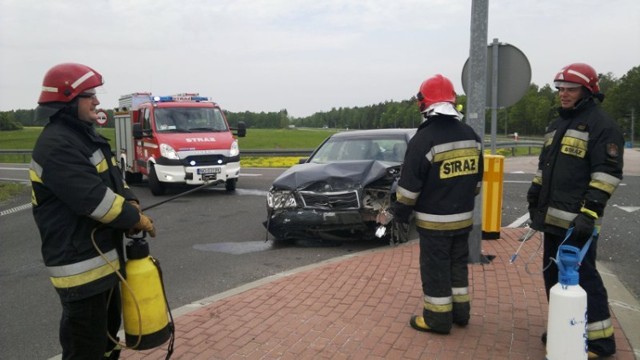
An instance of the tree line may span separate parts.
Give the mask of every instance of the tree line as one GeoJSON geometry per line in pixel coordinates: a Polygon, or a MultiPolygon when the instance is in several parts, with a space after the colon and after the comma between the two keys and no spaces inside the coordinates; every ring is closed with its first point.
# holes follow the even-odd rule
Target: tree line
{"type": "MultiPolygon", "coordinates": [[[[224,111],[232,128],[240,121],[244,121],[248,128],[284,128],[289,126],[352,129],[388,128],[399,127],[417,127],[421,120],[415,97],[401,101],[387,101],[368,106],[347,108],[333,108],[328,111],[318,112],[306,117],[290,117],[286,109],[275,112],[236,112],[224,111]]],[[[498,110],[497,129],[498,134],[508,134],[516,132],[522,136],[538,136],[543,134],[550,121],[557,116],[556,110],[559,105],[556,92],[549,84],[541,87],[531,83],[528,90],[521,100],[512,106],[498,110]]],[[[601,106],[617,121],[628,140],[630,136],[632,117],[636,118],[640,112],[640,66],[636,66],[619,79],[614,77],[612,73],[600,74],[600,89],[607,97],[601,106]]],[[[0,112],[0,131],[20,129],[24,126],[44,126],[47,120],[35,119],[35,109],[28,110],[16,110],[0,112]]],[[[486,133],[490,132],[491,111],[487,110],[485,117],[486,133]]],[[[113,110],[106,110],[109,120],[104,127],[113,127],[113,110]]],[[[456,99],[459,104],[466,104],[466,96],[461,95],[456,99]]],[[[640,133],[639,126],[634,126],[636,140],[640,133]]]]}

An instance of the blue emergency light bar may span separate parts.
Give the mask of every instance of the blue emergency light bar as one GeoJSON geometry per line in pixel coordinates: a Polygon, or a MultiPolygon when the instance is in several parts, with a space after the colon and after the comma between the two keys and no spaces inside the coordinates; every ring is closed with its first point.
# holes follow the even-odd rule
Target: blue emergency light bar
{"type": "Polygon", "coordinates": [[[155,96],[153,97],[153,101],[158,102],[165,102],[186,101],[192,101],[197,102],[204,101],[208,101],[209,99],[208,97],[200,96],[181,95],[177,96],[155,96]]]}

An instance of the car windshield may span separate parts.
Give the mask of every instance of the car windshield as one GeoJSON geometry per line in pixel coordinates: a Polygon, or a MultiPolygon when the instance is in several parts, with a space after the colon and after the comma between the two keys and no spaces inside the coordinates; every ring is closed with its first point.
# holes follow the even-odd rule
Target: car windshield
{"type": "Polygon", "coordinates": [[[402,162],[408,144],[404,138],[331,138],[321,146],[309,161],[312,163],[326,163],[340,161],[369,160],[376,160],[394,162],[402,162]]]}
{"type": "Polygon", "coordinates": [[[155,112],[155,120],[156,130],[163,133],[178,132],[220,132],[229,131],[221,111],[217,108],[157,108],[155,112]]]}

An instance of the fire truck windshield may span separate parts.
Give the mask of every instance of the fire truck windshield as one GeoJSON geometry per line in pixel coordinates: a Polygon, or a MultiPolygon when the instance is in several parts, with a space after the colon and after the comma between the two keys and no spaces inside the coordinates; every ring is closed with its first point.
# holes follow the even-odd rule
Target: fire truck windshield
{"type": "Polygon", "coordinates": [[[216,108],[155,108],[155,123],[156,131],[164,133],[179,132],[221,132],[228,131],[228,128],[220,109],[216,108]]]}

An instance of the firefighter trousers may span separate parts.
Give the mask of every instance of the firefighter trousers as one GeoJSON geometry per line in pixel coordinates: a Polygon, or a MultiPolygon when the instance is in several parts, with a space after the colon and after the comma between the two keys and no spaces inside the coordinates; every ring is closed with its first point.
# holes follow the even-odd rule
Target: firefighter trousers
{"type": "Polygon", "coordinates": [[[107,337],[107,331],[115,340],[121,323],[121,303],[119,287],[115,286],[112,290],[108,290],[102,293],[80,300],[62,303],[63,310],[60,325],[60,342],[63,350],[62,355],[62,360],[79,359],[87,360],[118,359],[119,350],[113,351],[115,344],[107,337]]]}
{"type": "MultiPolygon", "coordinates": [[[[594,238],[579,267],[579,284],[587,294],[587,343],[589,350],[604,355],[615,354],[616,348],[609,308],[607,291],[600,275],[596,268],[597,245],[598,241],[594,238]]],[[[549,233],[544,233],[543,268],[543,274],[547,298],[549,300],[550,289],[558,282],[558,267],[552,259],[556,258],[559,246],[563,244],[564,236],[560,236],[549,233]]],[[[582,248],[583,243],[577,243],[571,236],[564,244],[582,248]]]]}
{"type": "Polygon", "coordinates": [[[424,233],[419,228],[420,240],[420,269],[424,299],[423,316],[426,324],[435,331],[448,332],[451,328],[453,323],[464,325],[468,322],[470,315],[470,304],[468,290],[468,258],[469,254],[468,239],[469,233],[452,236],[435,236],[424,233]]]}

